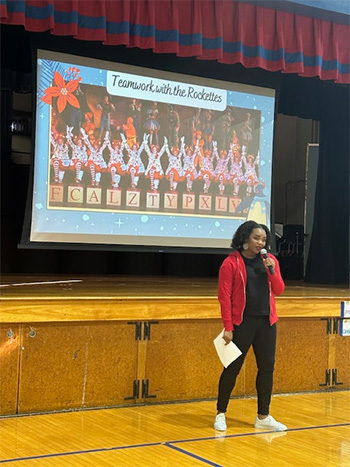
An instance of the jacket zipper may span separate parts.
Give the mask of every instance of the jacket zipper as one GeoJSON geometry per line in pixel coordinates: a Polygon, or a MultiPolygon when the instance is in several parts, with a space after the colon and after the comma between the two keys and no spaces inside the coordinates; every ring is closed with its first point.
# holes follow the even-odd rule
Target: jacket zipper
{"type": "Polygon", "coordinates": [[[244,299],[244,304],[241,313],[241,323],[243,320],[243,315],[246,303],[246,289],[243,276],[241,270],[239,266],[239,261],[237,256],[236,260],[237,262],[237,266],[239,270],[239,273],[241,277],[243,283],[244,299]]]}
{"type": "Polygon", "coordinates": [[[271,306],[271,285],[270,281],[268,281],[269,287],[269,309],[270,307],[269,320],[271,326],[271,315],[272,311],[271,306]]]}

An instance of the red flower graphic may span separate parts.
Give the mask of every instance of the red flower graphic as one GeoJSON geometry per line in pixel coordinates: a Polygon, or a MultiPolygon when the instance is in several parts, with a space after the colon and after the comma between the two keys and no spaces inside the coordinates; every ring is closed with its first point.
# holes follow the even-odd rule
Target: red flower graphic
{"type": "Polygon", "coordinates": [[[41,100],[48,104],[52,104],[52,97],[58,97],[57,104],[57,108],[60,113],[65,109],[67,102],[76,108],[80,108],[79,102],[72,92],[76,90],[82,78],[75,80],[68,81],[66,84],[61,74],[56,71],[54,74],[54,83],[57,85],[45,89],[45,96],[42,97],[41,100]]]}

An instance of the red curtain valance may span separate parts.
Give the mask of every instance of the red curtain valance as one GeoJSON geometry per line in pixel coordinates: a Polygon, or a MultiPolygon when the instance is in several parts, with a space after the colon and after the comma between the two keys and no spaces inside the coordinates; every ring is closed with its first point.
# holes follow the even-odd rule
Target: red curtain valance
{"type": "Polygon", "coordinates": [[[212,60],[228,64],[240,63],[245,67],[258,67],[271,71],[281,71],[285,73],[295,73],[305,77],[319,76],[323,80],[333,80],[338,83],[350,83],[350,26],[286,12],[233,0],[13,0],[0,0],[0,22],[4,24],[24,26],[28,31],[39,32],[50,30],[52,34],[73,36],[77,39],[100,41],[107,45],[123,45],[145,49],[151,49],[157,53],[173,53],[185,57],[194,56],[199,59],[212,60]]]}

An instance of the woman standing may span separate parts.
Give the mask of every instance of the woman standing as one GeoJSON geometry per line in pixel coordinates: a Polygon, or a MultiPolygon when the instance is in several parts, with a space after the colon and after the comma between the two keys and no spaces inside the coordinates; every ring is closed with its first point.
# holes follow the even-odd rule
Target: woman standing
{"type": "Polygon", "coordinates": [[[249,348],[253,346],[258,369],[256,381],[258,411],[255,420],[255,428],[265,429],[277,431],[285,431],[287,427],[273,418],[269,413],[273,382],[276,341],[276,324],[277,318],[274,295],[281,295],[285,286],[281,276],[278,261],[272,254],[261,255],[261,250],[270,245],[270,233],[267,227],[248,220],[240,226],[234,235],[231,246],[234,250],[222,263],[219,273],[219,285],[218,296],[224,328],[223,338],[226,343],[234,342],[242,352],[241,356],[224,369],[220,377],[216,416],[214,426],[216,430],[224,431],[227,429],[225,415],[230,396],[249,348]]]}

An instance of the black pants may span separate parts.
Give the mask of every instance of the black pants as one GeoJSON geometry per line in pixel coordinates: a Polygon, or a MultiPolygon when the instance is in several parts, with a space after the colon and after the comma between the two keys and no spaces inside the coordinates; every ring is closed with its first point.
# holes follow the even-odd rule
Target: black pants
{"type": "Polygon", "coordinates": [[[234,326],[233,341],[241,351],[242,355],[223,370],[219,382],[219,388],[217,406],[219,412],[225,412],[238,375],[250,346],[252,345],[256,360],[258,370],[256,380],[256,385],[258,404],[258,413],[262,415],[268,415],[271,398],[273,383],[273,376],[275,359],[276,339],[276,324],[270,325],[268,316],[256,317],[258,316],[245,316],[240,326],[234,326]]]}

